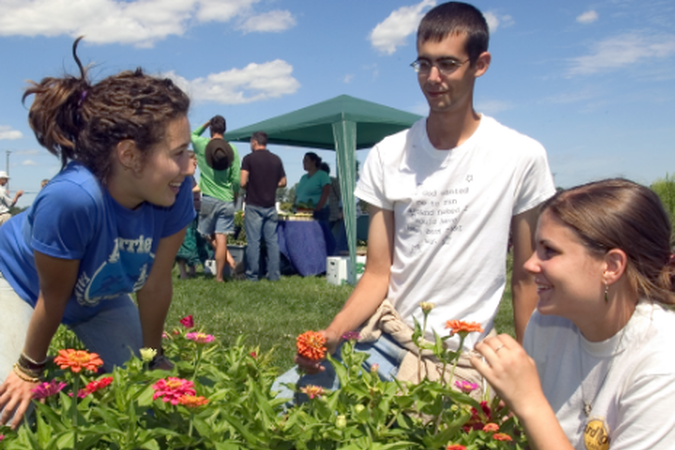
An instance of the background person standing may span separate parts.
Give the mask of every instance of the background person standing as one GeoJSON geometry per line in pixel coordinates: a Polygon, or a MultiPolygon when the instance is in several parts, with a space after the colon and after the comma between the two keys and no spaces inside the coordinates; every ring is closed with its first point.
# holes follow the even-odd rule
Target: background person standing
{"type": "Polygon", "coordinates": [[[277,227],[278,217],[275,205],[277,187],[286,187],[287,181],[282,160],[266,148],[268,137],[266,133],[259,131],[253,134],[250,141],[252,152],[243,158],[241,169],[241,187],[246,189],[245,228],[248,243],[246,255],[247,262],[246,279],[256,282],[259,278],[260,240],[264,238],[267,250],[267,277],[271,282],[280,279],[280,259],[277,236],[277,227]]]}
{"type": "Polygon", "coordinates": [[[17,191],[13,199],[9,195],[7,191],[5,186],[7,185],[9,178],[8,174],[4,171],[0,171],[0,226],[9,220],[12,216],[10,212],[10,208],[14,206],[17,202],[19,198],[23,195],[24,191],[22,190],[17,191]]]}
{"type": "Polygon", "coordinates": [[[226,128],[226,121],[222,116],[217,115],[192,132],[191,139],[200,172],[199,186],[202,193],[202,200],[199,218],[199,232],[210,237],[215,249],[216,273],[216,281],[223,282],[223,270],[226,263],[234,270],[235,261],[227,249],[227,234],[234,234],[234,219],[236,199],[240,183],[240,162],[238,153],[235,147],[223,139],[226,128]],[[210,127],[211,138],[200,137],[210,127]]]}

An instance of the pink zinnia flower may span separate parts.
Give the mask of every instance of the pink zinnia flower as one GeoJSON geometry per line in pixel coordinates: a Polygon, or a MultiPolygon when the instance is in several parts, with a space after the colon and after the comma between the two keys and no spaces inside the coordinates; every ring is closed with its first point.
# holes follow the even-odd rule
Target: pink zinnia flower
{"type": "Polygon", "coordinates": [[[255,359],[257,359],[257,353],[255,351],[251,351],[253,352],[250,352],[250,356],[255,359]]]}
{"type": "Polygon", "coordinates": [[[39,383],[36,387],[31,390],[34,399],[44,399],[51,396],[56,394],[66,387],[68,383],[62,382],[57,382],[56,380],[52,380],[49,382],[45,382],[39,383]]]}
{"type": "Polygon", "coordinates": [[[314,385],[308,385],[305,387],[300,388],[301,391],[307,395],[310,399],[314,399],[315,397],[320,398],[324,393],[324,391],[322,387],[314,385]]]}
{"type": "Polygon", "coordinates": [[[464,380],[459,380],[455,381],[455,386],[461,390],[463,392],[468,394],[469,393],[475,390],[479,387],[478,384],[469,382],[464,380]]]}
{"type": "Polygon", "coordinates": [[[185,395],[194,396],[196,393],[193,382],[187,380],[174,377],[169,377],[166,379],[161,379],[151,387],[156,391],[153,395],[153,400],[160,398],[165,402],[171,402],[173,406],[178,404],[181,397],[185,395]]]}
{"type": "Polygon", "coordinates": [[[180,323],[184,326],[189,329],[194,327],[194,323],[193,316],[191,315],[189,315],[185,317],[181,319],[180,318],[180,323]]]}
{"type": "Polygon", "coordinates": [[[349,331],[345,333],[344,333],[342,337],[342,339],[347,340],[356,340],[360,339],[360,334],[356,331],[349,331]]]}
{"type": "Polygon", "coordinates": [[[187,333],[185,337],[188,339],[201,344],[208,343],[212,342],[215,339],[213,335],[203,333],[199,332],[190,332],[192,333],[187,333]]]}
{"type": "Polygon", "coordinates": [[[3,439],[4,441],[5,436],[4,435],[0,435],[0,443],[3,439]]]}

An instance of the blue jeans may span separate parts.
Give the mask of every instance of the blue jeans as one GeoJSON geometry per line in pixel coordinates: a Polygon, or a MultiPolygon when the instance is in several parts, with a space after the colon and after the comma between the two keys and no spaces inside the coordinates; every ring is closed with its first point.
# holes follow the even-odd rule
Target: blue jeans
{"type": "MultiPolygon", "coordinates": [[[[385,381],[393,381],[397,375],[399,367],[408,351],[399,345],[388,335],[383,333],[377,341],[369,343],[360,343],[355,345],[355,350],[370,354],[363,364],[364,370],[369,371],[372,365],[378,364],[378,376],[385,381]]],[[[340,388],[339,380],[332,365],[326,361],[321,364],[326,370],[313,375],[299,373],[296,366],[276,379],[270,390],[278,392],[277,397],[291,399],[296,403],[306,401],[306,396],[289,388],[285,384],[295,385],[297,389],[309,385],[316,385],[332,391],[340,388]]],[[[332,357],[341,362],[341,346],[332,357]]]]}
{"type": "Polygon", "coordinates": [[[246,257],[247,261],[246,278],[251,281],[255,281],[259,280],[260,246],[261,237],[265,240],[267,259],[266,258],[267,274],[268,280],[273,281],[279,280],[280,276],[280,258],[277,233],[278,216],[275,207],[270,207],[266,208],[247,204],[245,210],[245,228],[247,239],[247,244],[246,257]]]}

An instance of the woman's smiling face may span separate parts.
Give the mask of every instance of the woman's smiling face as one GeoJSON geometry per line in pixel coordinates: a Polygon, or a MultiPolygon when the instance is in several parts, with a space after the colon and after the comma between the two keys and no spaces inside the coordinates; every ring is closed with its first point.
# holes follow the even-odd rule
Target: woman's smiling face
{"type": "Polygon", "coordinates": [[[604,308],[604,291],[603,274],[606,267],[605,260],[597,255],[590,252],[573,230],[548,211],[544,211],[539,219],[536,234],[535,252],[525,264],[524,268],[534,275],[539,301],[536,309],[542,314],[552,314],[567,318],[577,324],[581,321],[587,321],[596,308],[604,308]]]}

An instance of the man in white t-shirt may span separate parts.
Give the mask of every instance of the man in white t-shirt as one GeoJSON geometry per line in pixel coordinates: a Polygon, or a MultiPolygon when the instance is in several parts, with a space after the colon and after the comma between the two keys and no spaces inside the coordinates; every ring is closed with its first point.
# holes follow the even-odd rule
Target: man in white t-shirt
{"type": "MultiPolygon", "coordinates": [[[[345,305],[324,331],[329,351],[335,351],[344,333],[359,328],[375,315],[380,316],[386,298],[406,326],[414,327],[413,317],[421,324],[424,318],[419,302],[431,302],[436,305],[429,315],[426,338],[433,339],[432,328],[443,336],[446,321],[454,319],[479,322],[486,332],[470,334],[464,344],[464,350],[472,350],[475,343],[491,330],[506,281],[505,264],[509,242],[513,244],[513,267],[512,286],[515,326],[518,340],[522,341],[526,324],[537,302],[536,287],[531,276],[521,267],[533,251],[533,235],[538,215],[538,205],[555,193],[555,189],[544,149],[539,143],[473,110],[474,82],[487,71],[492,57],[487,50],[489,36],[486,22],[481,12],[469,4],[450,2],[435,7],[426,14],[419,26],[417,37],[418,58],[412,65],[430,109],[428,117],[419,121],[410,129],[384,139],[372,149],[362,170],[355,195],[371,205],[367,261],[365,272],[345,305]]],[[[405,345],[380,322],[373,325],[384,332],[375,343],[358,345],[372,354],[371,362],[376,362],[384,379],[400,375],[398,366],[405,358],[405,345]]],[[[330,369],[297,355],[295,361],[309,373],[330,378],[330,369]]],[[[451,350],[457,350],[458,336],[445,342],[451,350]]],[[[311,380],[313,384],[326,382],[311,380]]]]}
{"type": "Polygon", "coordinates": [[[24,191],[22,190],[17,191],[13,199],[8,193],[6,187],[9,181],[9,177],[5,171],[0,171],[0,225],[4,224],[8,220],[12,217],[10,210],[17,202],[19,198],[23,195],[24,191]]]}

